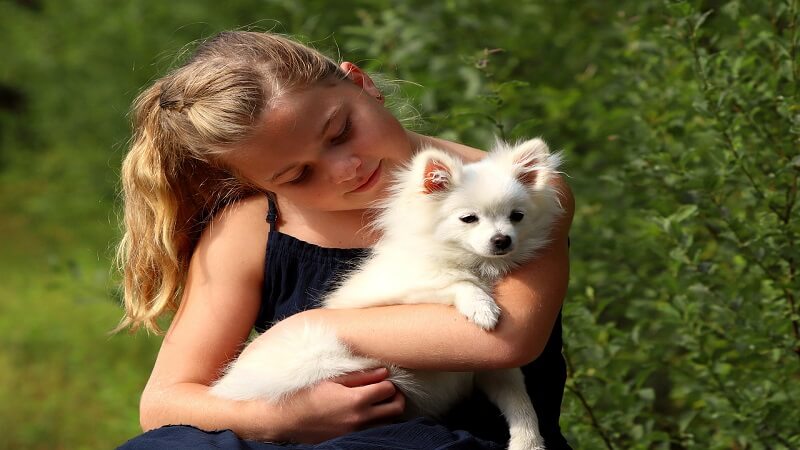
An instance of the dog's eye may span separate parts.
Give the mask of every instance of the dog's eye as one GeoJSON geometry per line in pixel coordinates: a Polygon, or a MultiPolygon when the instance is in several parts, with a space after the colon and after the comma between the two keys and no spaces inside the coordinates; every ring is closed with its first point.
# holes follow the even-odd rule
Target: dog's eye
{"type": "Polygon", "coordinates": [[[459,218],[462,222],[467,223],[473,223],[478,221],[478,219],[477,215],[473,214],[469,214],[459,218]]]}
{"type": "Polygon", "coordinates": [[[509,217],[510,221],[515,223],[520,221],[524,218],[524,213],[520,211],[516,210],[512,211],[509,217]]]}

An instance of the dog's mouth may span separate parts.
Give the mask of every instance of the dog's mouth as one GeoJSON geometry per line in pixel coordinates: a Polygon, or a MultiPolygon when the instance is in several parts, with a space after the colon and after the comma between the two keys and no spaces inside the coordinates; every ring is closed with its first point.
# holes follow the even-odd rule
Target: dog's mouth
{"type": "Polygon", "coordinates": [[[514,252],[514,247],[509,247],[511,248],[503,249],[498,249],[494,248],[490,250],[487,256],[490,257],[494,257],[498,258],[502,257],[507,256],[514,252]]]}

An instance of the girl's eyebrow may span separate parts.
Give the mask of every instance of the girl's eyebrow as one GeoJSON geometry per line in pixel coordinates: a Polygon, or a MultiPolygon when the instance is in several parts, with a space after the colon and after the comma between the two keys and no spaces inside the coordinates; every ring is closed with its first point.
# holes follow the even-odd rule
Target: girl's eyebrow
{"type": "MultiPolygon", "coordinates": [[[[343,107],[343,102],[338,102],[332,109],[319,134],[319,139],[324,138],[335,118],[342,109],[343,107]]],[[[276,172],[269,180],[270,183],[274,182],[287,172],[298,166],[298,163],[293,163],[289,165],[276,172]]]]}

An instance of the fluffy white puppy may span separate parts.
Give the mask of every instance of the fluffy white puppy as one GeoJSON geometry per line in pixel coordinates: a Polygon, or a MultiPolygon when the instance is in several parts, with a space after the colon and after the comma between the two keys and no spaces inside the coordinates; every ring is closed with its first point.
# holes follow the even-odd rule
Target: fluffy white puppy
{"type": "MultiPolygon", "coordinates": [[[[551,226],[562,210],[556,193],[548,183],[562,161],[559,154],[551,154],[543,140],[533,139],[513,146],[499,141],[483,161],[467,164],[440,150],[426,149],[415,155],[410,164],[396,174],[396,181],[374,224],[383,234],[371,255],[322,300],[325,308],[358,308],[382,305],[416,303],[441,303],[454,306],[471,321],[485,330],[493,330],[502,312],[492,298],[493,284],[511,269],[528,260],[548,242],[551,226]]],[[[294,392],[324,380],[348,373],[387,365],[379,361],[355,355],[337,337],[334,331],[319,324],[308,323],[300,335],[287,333],[271,338],[270,346],[259,346],[233,362],[210,391],[217,396],[232,399],[261,399],[277,402],[294,392]]],[[[406,416],[439,417],[477,385],[501,411],[510,426],[509,450],[544,449],[535,412],[525,389],[523,376],[519,368],[476,372],[448,372],[414,371],[390,366],[392,382],[406,395],[406,416]]]]}

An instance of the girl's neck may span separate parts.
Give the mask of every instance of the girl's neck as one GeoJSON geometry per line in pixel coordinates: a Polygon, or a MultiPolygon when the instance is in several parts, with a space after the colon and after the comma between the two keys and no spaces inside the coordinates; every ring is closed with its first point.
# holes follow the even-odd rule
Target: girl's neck
{"type": "Polygon", "coordinates": [[[369,214],[376,212],[373,210],[321,211],[299,207],[278,198],[279,218],[278,228],[281,232],[322,247],[337,248],[359,248],[372,246],[377,239],[378,235],[369,229],[370,218],[369,214]]]}

